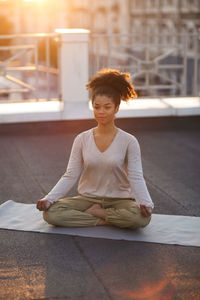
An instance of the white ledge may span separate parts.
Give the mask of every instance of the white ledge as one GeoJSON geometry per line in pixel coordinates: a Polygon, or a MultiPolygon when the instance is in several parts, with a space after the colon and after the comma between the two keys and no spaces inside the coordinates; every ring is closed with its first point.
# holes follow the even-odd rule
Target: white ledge
{"type": "MultiPolygon", "coordinates": [[[[37,102],[33,101],[17,103],[0,103],[0,123],[6,123],[40,121],[65,120],[88,119],[93,119],[93,112],[91,102],[69,102],[65,104],[61,101],[56,100],[50,101],[41,100],[37,102]]],[[[129,103],[121,102],[120,109],[116,116],[118,118],[148,117],[173,116],[181,116],[200,115],[200,97],[178,97],[176,98],[169,98],[143,99],[141,98],[129,101],[129,103]]]]}

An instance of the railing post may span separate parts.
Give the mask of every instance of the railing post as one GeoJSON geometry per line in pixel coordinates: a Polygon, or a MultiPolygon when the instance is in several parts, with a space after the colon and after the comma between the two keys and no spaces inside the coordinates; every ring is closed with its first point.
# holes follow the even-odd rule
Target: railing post
{"type": "Polygon", "coordinates": [[[74,104],[88,105],[88,92],[85,86],[89,79],[88,52],[89,35],[89,31],[84,29],[56,29],[56,32],[60,34],[60,71],[60,86],[61,98],[63,102],[63,118],[67,117],[69,113],[70,107],[74,107],[74,104]]]}

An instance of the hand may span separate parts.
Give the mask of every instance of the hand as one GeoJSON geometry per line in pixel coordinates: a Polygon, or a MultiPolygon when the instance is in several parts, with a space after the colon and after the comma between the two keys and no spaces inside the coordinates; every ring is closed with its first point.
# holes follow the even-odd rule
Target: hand
{"type": "Polygon", "coordinates": [[[145,217],[147,217],[151,216],[152,212],[152,208],[148,206],[144,205],[141,204],[140,207],[141,214],[145,217]]]}
{"type": "Polygon", "coordinates": [[[39,209],[41,211],[49,210],[47,209],[53,204],[47,200],[46,200],[41,199],[37,201],[37,207],[36,205],[37,209],[39,209]]]}

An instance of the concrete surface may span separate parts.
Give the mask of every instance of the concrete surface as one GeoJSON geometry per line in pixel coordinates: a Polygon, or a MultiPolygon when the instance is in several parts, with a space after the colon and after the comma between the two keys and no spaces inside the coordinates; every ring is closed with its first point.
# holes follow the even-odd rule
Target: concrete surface
{"type": "MultiPolygon", "coordinates": [[[[125,300],[133,299],[150,300],[200,300],[200,249],[196,247],[189,247],[139,242],[119,241],[44,234],[6,230],[0,230],[0,299],[44,299],[125,300]]],[[[199,182],[200,174],[200,116],[182,117],[132,118],[116,120],[116,125],[137,137],[141,148],[144,176],[150,193],[155,204],[154,213],[200,216],[200,186],[199,182]]],[[[96,122],[91,120],[59,121],[34,123],[0,124],[0,204],[10,199],[20,202],[34,203],[45,195],[56,183],[65,171],[73,140],[77,133],[96,126],[96,122]]],[[[76,185],[71,191],[69,195],[76,195],[76,185]]]]}
{"type": "MultiPolygon", "coordinates": [[[[86,120],[93,119],[93,111],[91,101],[68,101],[66,102],[57,100],[47,101],[43,99],[36,101],[33,99],[32,101],[8,102],[6,101],[0,102],[0,123],[16,123],[33,122],[73,120],[86,120]]],[[[119,118],[131,118],[171,116],[200,116],[200,97],[176,97],[174,98],[138,98],[131,101],[128,104],[122,101],[117,116],[119,118]]]]}

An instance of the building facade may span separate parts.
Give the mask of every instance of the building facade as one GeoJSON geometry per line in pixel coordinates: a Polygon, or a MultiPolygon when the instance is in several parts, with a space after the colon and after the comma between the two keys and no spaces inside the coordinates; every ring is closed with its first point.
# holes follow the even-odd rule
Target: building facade
{"type": "Polygon", "coordinates": [[[119,34],[123,34],[135,32],[140,32],[153,34],[178,33],[194,33],[200,30],[200,0],[94,0],[50,0],[52,1],[44,0],[39,1],[37,0],[0,0],[0,16],[5,15],[14,25],[14,33],[52,32],[58,27],[83,28],[90,29],[92,33],[119,34]]]}

